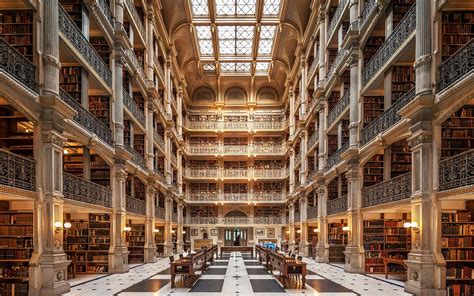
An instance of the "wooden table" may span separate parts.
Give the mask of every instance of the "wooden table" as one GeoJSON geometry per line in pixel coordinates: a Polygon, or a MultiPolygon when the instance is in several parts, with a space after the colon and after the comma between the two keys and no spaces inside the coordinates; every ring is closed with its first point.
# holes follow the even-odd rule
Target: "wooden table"
{"type": "Polygon", "coordinates": [[[250,252],[252,257],[254,256],[254,252],[253,247],[249,246],[221,246],[220,255],[221,259],[224,252],[250,252]]]}
{"type": "Polygon", "coordinates": [[[405,263],[404,262],[405,259],[391,258],[383,258],[383,262],[385,271],[385,278],[387,279],[389,274],[388,270],[388,266],[389,264],[402,266],[406,271],[407,267],[405,263]]]}
{"type": "Polygon", "coordinates": [[[270,262],[269,255],[270,250],[269,249],[259,245],[256,245],[255,249],[256,251],[256,255],[258,258],[259,263],[263,264],[263,261],[265,261],[265,267],[268,271],[270,262]]]}
{"type": "Polygon", "coordinates": [[[204,248],[194,254],[190,254],[187,256],[176,260],[170,264],[171,286],[173,288],[175,288],[175,279],[176,275],[180,275],[189,276],[191,280],[189,287],[191,287],[197,278],[195,272],[200,270],[203,274],[208,266],[214,262],[214,253],[217,257],[217,245],[215,245],[210,248],[204,248]],[[209,262],[209,265],[206,263],[209,262]]]}

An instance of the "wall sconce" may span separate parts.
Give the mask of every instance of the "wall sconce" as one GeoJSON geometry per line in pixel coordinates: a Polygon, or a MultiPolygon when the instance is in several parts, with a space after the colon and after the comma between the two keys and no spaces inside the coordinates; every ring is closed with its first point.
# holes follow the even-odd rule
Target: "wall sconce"
{"type": "Polygon", "coordinates": [[[313,233],[319,233],[319,229],[317,228],[316,227],[313,231],[315,232],[313,233]]]}
{"type": "Polygon", "coordinates": [[[290,234],[290,231],[288,230],[285,232],[288,234],[290,234]]]}
{"type": "Polygon", "coordinates": [[[159,233],[161,231],[158,229],[153,229],[154,234],[155,233],[159,233]]]}
{"type": "Polygon", "coordinates": [[[182,234],[186,234],[186,230],[185,232],[183,229],[182,234]]]}
{"type": "Polygon", "coordinates": [[[123,231],[126,232],[130,232],[131,231],[131,227],[127,226],[125,226],[124,228],[123,226],[123,231]]]}
{"type": "Polygon", "coordinates": [[[172,230],[171,233],[173,234],[177,231],[174,230],[172,230]]]}
{"type": "Polygon", "coordinates": [[[295,231],[299,234],[300,232],[301,234],[301,230],[300,230],[295,231]]]}
{"type": "Polygon", "coordinates": [[[411,228],[416,232],[419,232],[419,227],[417,222],[415,221],[411,221],[413,222],[406,222],[404,223],[404,227],[408,229],[411,228]]]}
{"type": "Polygon", "coordinates": [[[57,233],[63,229],[63,227],[66,229],[72,228],[70,227],[72,226],[70,222],[65,222],[63,225],[63,222],[59,221],[56,221],[54,224],[56,234],[57,233]]]}
{"type": "Polygon", "coordinates": [[[344,231],[349,231],[350,230],[349,226],[343,226],[342,229],[344,231]]]}

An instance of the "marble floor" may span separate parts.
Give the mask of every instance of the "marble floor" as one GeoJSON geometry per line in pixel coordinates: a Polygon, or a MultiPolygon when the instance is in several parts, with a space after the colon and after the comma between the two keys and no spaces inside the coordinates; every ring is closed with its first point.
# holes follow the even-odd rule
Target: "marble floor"
{"type": "Polygon", "coordinates": [[[169,266],[169,259],[159,259],[156,263],[134,266],[128,273],[108,275],[95,278],[91,277],[84,281],[77,280],[71,286],[71,291],[64,295],[71,296],[113,295],[128,296],[133,295],[142,296],[161,295],[172,296],[195,295],[211,296],[218,295],[233,295],[237,296],[256,295],[262,296],[271,295],[316,295],[327,296],[331,295],[338,296],[354,295],[387,296],[400,296],[411,295],[403,291],[403,283],[395,280],[388,281],[381,278],[356,274],[345,273],[339,266],[316,263],[313,259],[303,258],[308,264],[308,274],[306,278],[306,289],[301,289],[299,282],[295,280],[290,283],[287,289],[283,289],[279,281],[265,270],[250,254],[232,253],[216,261],[195,283],[191,288],[185,288],[180,277],[176,277],[176,288],[172,289],[170,285],[169,266]]]}

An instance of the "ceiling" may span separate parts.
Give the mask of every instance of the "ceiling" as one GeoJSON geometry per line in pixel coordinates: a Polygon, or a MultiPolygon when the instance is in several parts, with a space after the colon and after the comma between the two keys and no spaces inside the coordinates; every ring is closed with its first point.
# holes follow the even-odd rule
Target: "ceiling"
{"type": "Polygon", "coordinates": [[[219,93],[219,89],[225,88],[238,81],[246,90],[250,87],[257,89],[264,86],[270,86],[276,89],[280,95],[284,93],[285,82],[296,59],[295,54],[298,44],[302,41],[303,34],[311,12],[310,7],[311,0],[163,0],[162,5],[162,16],[170,41],[176,50],[178,66],[185,77],[189,96],[199,87],[206,86],[219,93]]]}

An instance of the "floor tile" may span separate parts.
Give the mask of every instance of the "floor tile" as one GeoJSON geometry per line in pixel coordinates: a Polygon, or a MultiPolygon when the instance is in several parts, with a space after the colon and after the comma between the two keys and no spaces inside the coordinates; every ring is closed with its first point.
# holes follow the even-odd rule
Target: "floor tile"
{"type": "Polygon", "coordinates": [[[224,281],[225,280],[214,279],[210,279],[204,280],[206,279],[199,279],[194,285],[191,289],[190,292],[221,292],[224,281]]]}
{"type": "Polygon", "coordinates": [[[160,279],[147,279],[124,290],[122,291],[125,292],[156,292],[160,290],[163,287],[170,282],[170,280],[160,279]]]}
{"type": "Polygon", "coordinates": [[[273,280],[259,279],[252,279],[250,280],[252,287],[253,291],[256,293],[262,292],[263,293],[285,293],[285,291],[276,280],[272,279],[273,280]]]}

